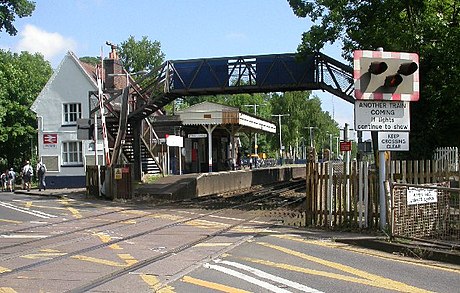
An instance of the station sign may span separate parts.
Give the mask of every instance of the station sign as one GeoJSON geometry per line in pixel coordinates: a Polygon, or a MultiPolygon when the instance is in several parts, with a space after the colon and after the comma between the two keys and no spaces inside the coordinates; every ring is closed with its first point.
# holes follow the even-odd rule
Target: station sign
{"type": "Polygon", "coordinates": [[[410,102],[398,101],[374,100],[355,100],[355,130],[360,131],[381,131],[386,132],[395,131],[410,131],[410,117],[409,108],[410,102]]]}
{"type": "Polygon", "coordinates": [[[205,133],[191,133],[193,134],[188,134],[188,138],[206,138],[207,136],[207,134],[205,133]]]}
{"type": "Polygon", "coordinates": [[[54,133],[50,133],[46,134],[43,134],[43,148],[55,148],[57,147],[58,139],[58,134],[54,133]]]}
{"type": "Polygon", "coordinates": [[[169,146],[179,147],[183,147],[183,137],[174,135],[167,135],[166,138],[166,144],[169,146]]]}
{"type": "Polygon", "coordinates": [[[351,151],[352,147],[352,142],[350,141],[341,141],[340,144],[340,151],[343,152],[351,151]]]}
{"type": "Polygon", "coordinates": [[[378,132],[378,151],[409,151],[409,132],[378,132]]]}

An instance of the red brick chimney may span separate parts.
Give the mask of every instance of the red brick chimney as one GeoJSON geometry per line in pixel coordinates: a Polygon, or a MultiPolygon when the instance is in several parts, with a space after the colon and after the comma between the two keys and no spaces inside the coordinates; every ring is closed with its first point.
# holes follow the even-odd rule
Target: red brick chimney
{"type": "Polygon", "coordinates": [[[111,51],[109,54],[109,58],[104,59],[105,79],[105,89],[108,90],[123,89],[126,85],[126,79],[125,72],[118,57],[117,49],[116,45],[110,42],[105,43],[111,47],[111,51]]]}

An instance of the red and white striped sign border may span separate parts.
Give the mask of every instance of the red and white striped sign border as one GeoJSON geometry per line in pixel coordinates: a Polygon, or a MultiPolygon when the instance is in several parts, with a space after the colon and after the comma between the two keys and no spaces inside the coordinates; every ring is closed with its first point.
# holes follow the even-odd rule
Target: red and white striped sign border
{"type": "Polygon", "coordinates": [[[412,61],[416,63],[419,67],[419,58],[418,54],[414,53],[396,52],[374,51],[366,50],[354,50],[354,78],[355,98],[361,100],[384,100],[407,101],[418,101],[420,96],[419,83],[419,75],[417,74],[413,75],[414,81],[413,86],[414,90],[412,94],[381,93],[365,93],[361,92],[360,87],[361,68],[360,67],[361,58],[370,58],[393,59],[398,59],[412,61]]]}

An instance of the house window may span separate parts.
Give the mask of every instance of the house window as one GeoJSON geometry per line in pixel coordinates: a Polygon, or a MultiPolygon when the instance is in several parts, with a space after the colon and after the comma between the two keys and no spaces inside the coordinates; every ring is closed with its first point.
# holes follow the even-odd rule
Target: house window
{"type": "Polygon", "coordinates": [[[71,141],[67,142],[63,142],[62,149],[62,153],[63,165],[79,165],[83,163],[82,156],[82,142],[80,141],[71,141]]]}
{"type": "Polygon", "coordinates": [[[64,104],[63,107],[63,124],[68,124],[75,125],[77,121],[77,119],[81,118],[81,104],[79,103],[70,103],[68,104],[64,104]]]}

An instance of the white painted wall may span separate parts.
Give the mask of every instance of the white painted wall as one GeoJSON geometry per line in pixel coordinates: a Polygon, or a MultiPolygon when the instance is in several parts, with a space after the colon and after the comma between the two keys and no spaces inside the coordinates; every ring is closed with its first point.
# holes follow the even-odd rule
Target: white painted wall
{"type": "MultiPolygon", "coordinates": [[[[32,106],[32,110],[36,113],[38,120],[38,149],[39,157],[46,156],[58,156],[58,170],[53,170],[48,165],[48,176],[85,176],[85,155],[94,155],[94,151],[89,151],[89,147],[90,141],[82,141],[83,157],[83,166],[75,167],[63,167],[62,162],[62,142],[67,141],[77,141],[77,125],[69,126],[63,125],[63,103],[81,103],[82,107],[82,118],[89,118],[89,108],[88,93],[97,89],[95,84],[81,67],[76,60],[76,56],[69,52],[65,57],[32,106]],[[56,146],[44,148],[43,137],[46,134],[57,134],[58,140],[56,146]]],[[[103,154],[102,149],[98,153],[103,154]]]]}

